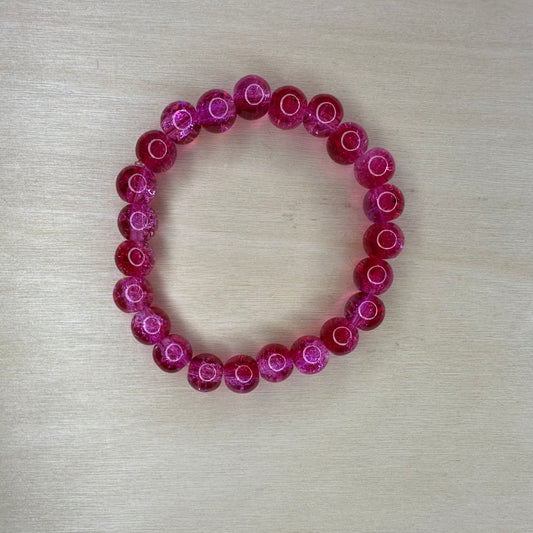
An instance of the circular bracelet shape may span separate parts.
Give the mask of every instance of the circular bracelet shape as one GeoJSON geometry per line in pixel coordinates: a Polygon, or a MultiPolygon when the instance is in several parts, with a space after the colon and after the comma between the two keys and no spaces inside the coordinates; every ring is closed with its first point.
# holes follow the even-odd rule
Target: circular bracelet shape
{"type": "Polygon", "coordinates": [[[303,374],[314,374],[323,370],[332,354],[339,356],[347,354],[356,348],[360,331],[377,328],[385,317],[385,307],[379,296],[389,289],[393,280],[393,271],[387,260],[396,257],[404,247],[404,234],[393,221],[403,213],[404,198],[400,190],[389,182],[395,171],[395,161],[386,149],[375,147],[368,150],[368,137],[363,128],[355,122],[343,122],[343,108],[338,99],[329,94],[318,94],[309,101],[301,90],[287,84],[273,91],[264,79],[250,74],[237,82],[232,95],[221,89],[209,90],[200,97],[196,106],[184,101],[173,102],[163,110],[160,121],[161,129],[148,131],[140,136],[136,145],[137,162],[120,170],[116,182],[117,193],[127,203],[118,215],[118,229],[125,239],[117,248],[115,255],[116,266],[125,276],[114,285],[113,297],[118,308],[127,313],[134,313],[131,323],[132,335],[141,343],[151,345],[154,362],[164,371],[174,373],[186,368],[189,385],[200,392],[217,390],[223,380],[229,389],[238,393],[247,393],[256,388],[261,379],[270,382],[285,381],[295,368],[303,374]],[[179,146],[193,142],[203,130],[213,133],[222,133],[233,126],[238,116],[246,120],[258,120],[266,115],[276,128],[293,129],[301,124],[313,136],[325,138],[327,151],[332,160],[341,165],[352,165],[354,177],[360,185],[368,190],[363,201],[363,211],[371,223],[363,237],[363,245],[367,255],[355,267],[353,278],[357,291],[346,302],[344,315],[327,319],[318,335],[306,335],[296,339],[290,348],[274,343],[261,348],[255,358],[248,355],[234,355],[224,363],[215,354],[203,353],[194,355],[190,343],[179,334],[171,333],[170,320],[164,311],[153,305],[153,291],[146,278],[154,266],[154,254],[148,242],[158,228],[157,215],[149,205],[157,191],[156,174],[169,170],[175,163],[179,146]]]}

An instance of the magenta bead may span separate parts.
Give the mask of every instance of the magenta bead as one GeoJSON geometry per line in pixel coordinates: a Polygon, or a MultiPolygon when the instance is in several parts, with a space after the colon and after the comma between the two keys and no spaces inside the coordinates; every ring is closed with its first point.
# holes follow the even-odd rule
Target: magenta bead
{"type": "Polygon", "coordinates": [[[177,372],[186,366],[190,361],[192,357],[192,349],[190,344],[186,339],[179,335],[174,334],[170,334],[154,345],[153,352],[153,358],[155,363],[163,370],[170,373],[177,372]]]}
{"type": "Polygon", "coordinates": [[[381,299],[374,295],[360,292],[350,297],[346,303],[344,313],[347,320],[355,327],[361,330],[370,330],[379,326],[383,320],[385,315],[385,308],[381,299]]]}
{"type": "Polygon", "coordinates": [[[265,346],[258,352],[256,359],[260,374],[264,379],[270,382],[279,382],[284,380],[289,377],[293,370],[293,362],[289,351],[284,345],[272,343],[265,346]]]}
{"type": "Polygon", "coordinates": [[[261,77],[254,75],[249,75],[242,78],[235,84],[233,96],[237,114],[243,118],[249,120],[254,120],[263,117],[268,111],[271,98],[271,90],[269,84],[261,77]]]}
{"type": "Polygon", "coordinates": [[[188,382],[193,388],[201,392],[208,392],[217,389],[220,385],[223,375],[223,365],[220,359],[214,355],[205,353],[194,356],[189,363],[188,374],[188,382]]]}
{"type": "Polygon", "coordinates": [[[198,120],[201,126],[208,131],[214,133],[220,133],[226,131],[232,127],[236,119],[236,111],[235,104],[230,94],[225,91],[217,89],[213,89],[204,93],[199,99],[197,105],[198,120]]]}
{"type": "Polygon", "coordinates": [[[363,202],[363,209],[368,219],[376,223],[385,223],[397,218],[402,214],[405,204],[402,192],[392,184],[387,183],[368,191],[365,196],[363,202]]]}
{"type": "Polygon", "coordinates": [[[327,349],[322,340],[318,337],[309,335],[310,336],[304,336],[296,340],[293,344],[290,351],[294,364],[299,371],[305,374],[314,374],[321,371],[326,365],[329,359],[329,354],[327,349]]]}
{"type": "Polygon", "coordinates": [[[364,248],[368,255],[384,259],[390,259],[399,255],[404,245],[404,236],[401,230],[396,224],[391,222],[383,224],[373,224],[368,228],[363,237],[363,242],[364,248]]]}
{"type": "Polygon", "coordinates": [[[335,131],[341,122],[343,117],[343,108],[338,99],[331,95],[327,94],[320,94],[313,97],[308,104],[306,112],[303,119],[304,126],[311,135],[319,137],[327,137],[335,131]]]}
{"type": "Polygon", "coordinates": [[[355,268],[353,277],[356,287],[363,292],[378,295],[383,293],[389,289],[393,281],[393,271],[391,267],[385,260],[375,257],[367,257],[359,262],[355,268]]]}
{"type": "Polygon", "coordinates": [[[176,144],[168,138],[162,131],[156,130],[151,130],[141,135],[136,144],[136,154],[139,160],[147,167],[155,173],[159,173],[167,171],[173,166],[176,159],[176,144]]]}
{"type": "Polygon", "coordinates": [[[140,342],[144,344],[155,344],[161,341],[168,335],[170,328],[170,322],[169,318],[164,311],[156,307],[145,307],[135,314],[132,319],[131,326],[132,332],[135,338],[140,342]]]}
{"type": "Polygon", "coordinates": [[[302,123],[307,107],[307,101],[303,92],[294,86],[284,86],[275,90],[272,94],[270,106],[268,112],[269,118],[273,125],[281,129],[293,129],[302,123]]]}
{"type": "Polygon", "coordinates": [[[119,280],[115,285],[113,292],[113,298],[118,308],[127,313],[137,312],[146,306],[150,305],[153,296],[152,289],[147,280],[137,277],[126,277],[119,280]]]}
{"type": "Polygon", "coordinates": [[[120,211],[117,222],[120,233],[127,239],[142,242],[152,237],[157,229],[158,224],[158,220],[154,210],[150,208],[147,204],[128,204],[120,211]]]}
{"type": "Polygon", "coordinates": [[[157,183],[154,175],[152,171],[144,166],[136,165],[126,166],[118,175],[116,182],[116,187],[118,195],[125,201],[129,203],[148,203],[152,201],[155,196],[157,188],[157,183]]]}
{"type": "Polygon", "coordinates": [[[115,262],[118,269],[125,275],[130,276],[144,277],[152,270],[155,263],[154,255],[152,250],[149,246],[130,240],[126,240],[119,245],[115,253],[115,262]]]}
{"type": "Polygon", "coordinates": [[[165,134],[173,141],[178,144],[187,144],[193,141],[200,133],[201,127],[198,121],[198,115],[194,106],[185,101],[177,101],[168,105],[162,112],[160,120],[161,127],[165,134]]]}
{"type": "Polygon", "coordinates": [[[364,187],[371,189],[381,185],[385,183],[391,179],[395,170],[395,163],[393,158],[389,152],[381,148],[372,148],[362,155],[355,161],[354,168],[354,174],[357,181],[364,187]]]}
{"type": "Polygon", "coordinates": [[[254,358],[247,355],[237,355],[230,358],[224,365],[224,379],[228,388],[234,392],[241,393],[247,393],[256,388],[259,382],[259,372],[257,363],[254,358]]]}
{"type": "Polygon", "coordinates": [[[368,145],[368,139],[365,130],[355,123],[351,122],[344,122],[328,137],[327,144],[327,150],[331,158],[337,163],[346,165],[354,163],[359,156],[364,153],[368,145]]]}
{"type": "Polygon", "coordinates": [[[325,322],[322,327],[320,333],[320,337],[328,351],[336,355],[344,355],[354,350],[358,342],[358,333],[357,328],[350,323],[345,317],[334,317],[325,322]]]}

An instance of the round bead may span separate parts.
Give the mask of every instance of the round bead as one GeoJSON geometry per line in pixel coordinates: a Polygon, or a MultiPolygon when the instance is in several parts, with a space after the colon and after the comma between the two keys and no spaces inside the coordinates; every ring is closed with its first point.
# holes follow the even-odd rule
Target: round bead
{"type": "Polygon", "coordinates": [[[243,118],[249,120],[254,120],[263,117],[268,111],[271,98],[271,90],[269,84],[261,77],[254,75],[249,75],[240,79],[236,84],[234,88],[234,100],[237,114],[243,118]]]}
{"type": "Polygon", "coordinates": [[[237,355],[230,358],[224,365],[224,377],[227,387],[234,392],[241,393],[247,393],[256,388],[259,382],[259,372],[257,363],[254,358],[246,355],[237,355]]]}
{"type": "Polygon", "coordinates": [[[118,175],[116,182],[116,187],[118,195],[125,201],[129,203],[148,203],[152,201],[155,196],[157,188],[157,183],[154,175],[152,171],[144,166],[136,165],[126,166],[118,175]]]}
{"type": "Polygon", "coordinates": [[[319,137],[327,137],[335,131],[341,122],[343,115],[343,108],[338,99],[331,95],[327,94],[320,94],[313,97],[308,104],[303,120],[304,127],[312,135],[319,137]]]}
{"type": "Polygon", "coordinates": [[[120,233],[127,239],[143,242],[153,236],[158,226],[158,220],[154,210],[150,208],[147,204],[128,204],[120,211],[117,222],[120,233]]]}
{"type": "Polygon", "coordinates": [[[113,298],[118,308],[127,313],[137,312],[152,302],[152,289],[147,280],[137,277],[126,277],[119,280],[115,285],[113,292],[113,298]]]}
{"type": "Polygon", "coordinates": [[[163,370],[170,373],[179,371],[189,363],[192,357],[192,349],[190,343],[184,338],[179,335],[174,334],[170,334],[154,345],[153,352],[153,358],[155,363],[163,370]]]}
{"type": "Polygon", "coordinates": [[[363,208],[367,218],[373,222],[380,223],[385,223],[397,218],[402,214],[405,204],[402,192],[392,184],[387,183],[368,191],[364,197],[363,208]]]}
{"type": "Polygon", "coordinates": [[[307,101],[303,92],[294,86],[284,86],[275,90],[271,98],[270,106],[268,112],[269,118],[273,125],[283,130],[296,128],[302,121],[306,111],[307,105],[307,101]]]}
{"type": "Polygon", "coordinates": [[[265,346],[259,351],[256,359],[260,374],[264,379],[270,382],[280,382],[289,377],[293,370],[293,362],[289,350],[283,345],[273,343],[265,346]]]}
{"type": "Polygon", "coordinates": [[[398,256],[404,245],[404,236],[401,230],[396,224],[391,222],[383,224],[373,224],[368,228],[363,237],[363,242],[364,248],[368,255],[384,259],[389,259],[398,256]]]}
{"type": "Polygon", "coordinates": [[[370,189],[376,187],[385,183],[391,179],[395,170],[395,163],[393,158],[389,152],[381,148],[372,148],[362,155],[355,161],[354,170],[354,174],[356,179],[362,186],[370,189]]]}
{"type": "Polygon", "coordinates": [[[383,320],[385,315],[385,308],[381,299],[374,295],[360,292],[350,297],[346,303],[344,312],[346,319],[355,327],[361,330],[370,330],[379,326],[383,320]]]}
{"type": "Polygon", "coordinates": [[[350,323],[345,317],[334,317],[325,322],[322,327],[320,333],[320,337],[327,349],[332,353],[336,355],[344,355],[352,351],[357,346],[358,340],[358,333],[357,328],[350,323]]]}
{"type": "Polygon", "coordinates": [[[294,342],[291,348],[291,356],[296,367],[299,371],[305,374],[314,374],[321,371],[326,365],[329,359],[329,354],[326,347],[321,339],[315,336],[302,336],[294,342]]]}
{"type": "Polygon", "coordinates": [[[173,141],[178,144],[187,144],[193,141],[200,133],[201,127],[198,121],[198,115],[194,106],[185,101],[177,101],[168,105],[162,112],[160,121],[161,127],[165,134],[173,141]]]}
{"type": "Polygon", "coordinates": [[[393,280],[393,271],[390,265],[385,260],[375,257],[367,257],[359,262],[354,271],[353,277],[356,287],[363,292],[377,295],[381,294],[388,290],[392,284],[393,280]]]}
{"type": "Polygon", "coordinates": [[[331,158],[337,163],[346,165],[354,163],[359,156],[364,153],[368,145],[368,139],[365,130],[355,123],[351,122],[344,122],[328,137],[327,144],[327,150],[331,158]]]}
{"type": "Polygon", "coordinates": [[[164,172],[168,170],[173,166],[176,159],[176,145],[162,131],[156,130],[152,130],[143,134],[138,140],[136,146],[136,154],[139,160],[147,167],[151,170],[156,173],[164,172]]]}
{"type": "Polygon", "coordinates": [[[155,344],[159,342],[168,335],[170,328],[170,322],[169,318],[164,311],[156,307],[145,307],[135,314],[132,319],[131,326],[132,332],[135,338],[140,342],[144,344],[155,344]]]}
{"type": "Polygon", "coordinates": [[[199,99],[197,105],[198,120],[201,126],[208,131],[214,133],[220,133],[226,131],[232,127],[236,119],[236,113],[235,104],[230,94],[222,90],[214,89],[204,93],[199,99]]]}
{"type": "Polygon", "coordinates": [[[217,389],[220,385],[223,375],[223,365],[220,359],[214,355],[205,353],[194,356],[189,363],[188,374],[188,382],[193,388],[201,392],[208,392],[217,389]]]}
{"type": "Polygon", "coordinates": [[[152,270],[155,262],[153,251],[149,246],[130,240],[126,240],[119,245],[115,253],[115,262],[118,269],[125,275],[130,276],[144,277],[152,270]]]}

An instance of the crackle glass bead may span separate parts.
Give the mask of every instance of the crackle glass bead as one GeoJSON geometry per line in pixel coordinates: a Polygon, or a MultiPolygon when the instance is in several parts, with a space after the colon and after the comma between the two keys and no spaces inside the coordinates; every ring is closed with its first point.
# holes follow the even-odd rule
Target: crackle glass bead
{"type": "Polygon", "coordinates": [[[119,245],[115,253],[115,262],[118,269],[125,275],[130,276],[144,277],[152,270],[155,263],[154,255],[152,250],[148,245],[129,240],[126,240],[119,245]]]}
{"type": "Polygon", "coordinates": [[[377,147],[369,150],[363,154],[355,161],[354,168],[354,174],[357,181],[364,187],[371,189],[388,182],[393,176],[395,169],[395,163],[391,154],[387,150],[377,147]]]}
{"type": "Polygon", "coordinates": [[[307,108],[307,101],[303,92],[299,89],[293,86],[282,86],[272,93],[270,106],[268,112],[269,118],[273,125],[283,130],[296,128],[302,121],[307,108]]]}
{"type": "Polygon", "coordinates": [[[311,135],[319,137],[326,137],[335,131],[341,122],[343,117],[343,108],[338,99],[331,95],[327,94],[320,94],[313,97],[308,104],[303,120],[303,124],[305,128],[311,135]]]}
{"type": "Polygon", "coordinates": [[[327,144],[327,151],[331,158],[337,163],[346,165],[354,163],[359,156],[364,153],[368,145],[368,139],[365,130],[357,124],[352,122],[344,122],[328,137],[327,144]]]}
{"type": "Polygon", "coordinates": [[[355,327],[361,330],[370,330],[379,326],[383,320],[385,315],[385,307],[381,299],[374,295],[360,292],[351,296],[346,303],[344,313],[347,320],[355,327]]]}
{"type": "Polygon", "coordinates": [[[164,311],[156,307],[145,307],[135,314],[132,319],[131,326],[132,332],[134,336],[140,343],[152,345],[158,343],[168,335],[170,328],[170,322],[169,318],[164,311]]]}
{"type": "Polygon", "coordinates": [[[120,233],[127,239],[143,242],[153,236],[158,226],[158,220],[156,214],[153,209],[146,204],[128,204],[120,211],[117,222],[120,233]]]}
{"type": "Polygon", "coordinates": [[[137,165],[130,165],[121,170],[117,177],[116,184],[117,192],[121,199],[129,203],[148,203],[152,201],[155,196],[157,188],[157,184],[153,172],[145,166],[137,165]]]}
{"type": "Polygon", "coordinates": [[[320,337],[328,351],[336,355],[344,355],[354,350],[357,345],[358,339],[358,333],[357,328],[350,323],[345,317],[335,317],[326,321],[323,325],[320,332],[320,337]]]}
{"type": "Polygon", "coordinates": [[[390,265],[384,260],[377,257],[367,257],[360,261],[354,270],[353,279],[357,288],[363,292],[377,295],[381,294],[388,290],[392,284],[393,280],[393,271],[390,265]]]}
{"type": "Polygon", "coordinates": [[[197,107],[198,119],[201,126],[208,131],[214,133],[220,133],[226,131],[232,127],[236,119],[236,110],[234,101],[230,94],[225,91],[217,89],[213,89],[206,92],[200,97],[197,103],[197,107]]]}
{"type": "Polygon", "coordinates": [[[293,344],[290,351],[294,364],[299,371],[305,374],[314,374],[321,371],[326,365],[329,359],[329,353],[323,342],[319,337],[309,335],[298,338],[293,344]]]}
{"type": "Polygon", "coordinates": [[[257,363],[254,358],[247,355],[237,355],[230,358],[224,365],[224,379],[228,388],[234,392],[241,393],[247,393],[256,388],[259,383],[259,371],[257,363]]]}
{"type": "Polygon", "coordinates": [[[404,236],[400,228],[392,222],[382,224],[373,224],[367,229],[363,237],[363,242],[364,248],[368,255],[384,259],[390,259],[399,255],[404,245],[404,236]]]}
{"type": "Polygon", "coordinates": [[[152,301],[153,292],[151,287],[147,280],[137,277],[126,277],[119,280],[115,285],[113,292],[113,298],[118,308],[127,313],[137,312],[146,306],[149,306],[152,301]]]}
{"type": "Polygon", "coordinates": [[[170,334],[155,344],[152,352],[154,361],[162,370],[171,373],[179,371],[189,363],[192,357],[192,349],[190,344],[186,339],[179,335],[175,334],[170,334]]]}
{"type": "Polygon", "coordinates": [[[260,374],[264,379],[270,382],[280,382],[289,377],[293,370],[293,363],[289,349],[280,344],[273,343],[265,346],[259,351],[256,358],[260,374]]]}
{"type": "Polygon", "coordinates": [[[169,104],[163,111],[160,120],[161,128],[168,137],[177,144],[187,144],[193,141],[200,133],[201,127],[198,121],[198,115],[194,106],[185,101],[177,101],[169,104]]]}
{"type": "Polygon", "coordinates": [[[223,365],[221,360],[217,356],[210,354],[205,353],[194,356],[190,361],[188,369],[188,382],[193,388],[201,392],[207,392],[215,390],[219,387],[223,377],[223,365]]]}
{"type": "Polygon", "coordinates": [[[243,118],[249,120],[254,120],[263,117],[268,111],[271,98],[271,90],[269,84],[261,77],[254,75],[249,75],[240,79],[234,87],[234,93],[233,97],[235,104],[237,114],[243,118]]]}
{"type": "Polygon", "coordinates": [[[363,202],[363,209],[368,219],[376,223],[385,223],[397,218],[402,214],[405,204],[403,195],[399,188],[389,183],[387,183],[370,190],[366,193],[363,202]]]}
{"type": "Polygon", "coordinates": [[[177,152],[175,143],[169,139],[167,135],[161,131],[157,130],[151,130],[141,135],[136,144],[136,154],[139,160],[147,167],[155,173],[160,173],[169,170],[174,164],[177,152]]]}

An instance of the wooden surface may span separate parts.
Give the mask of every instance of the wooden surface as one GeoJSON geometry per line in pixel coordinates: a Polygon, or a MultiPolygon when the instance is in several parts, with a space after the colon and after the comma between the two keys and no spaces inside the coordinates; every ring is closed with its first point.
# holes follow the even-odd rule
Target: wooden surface
{"type": "MultiPolygon", "coordinates": [[[[533,530],[533,290],[532,155],[532,3],[495,1],[187,2],[5,0],[1,3],[0,104],[1,232],[0,525],[1,532],[122,532],[519,533],[533,530]],[[398,162],[395,182],[406,194],[407,208],[399,222],[406,235],[407,248],[393,263],[396,283],[384,297],[388,317],[378,330],[362,334],[359,348],[352,355],[333,359],[323,373],[310,377],[296,373],[282,385],[263,384],[252,394],[241,397],[223,389],[206,396],[191,390],[183,374],[166,375],[153,365],[150,349],[132,340],[129,317],[116,310],[110,295],[118,275],[112,257],[120,239],[114,223],[122,203],[115,193],[115,174],[134,159],[133,145],[141,132],[156,127],[162,107],[177,98],[194,102],[203,91],[216,86],[231,90],[235,81],[251,71],[264,76],[274,87],[293,82],[308,95],[330,91],[343,101],[346,117],[364,125],[373,145],[388,147],[398,162]]],[[[360,204],[364,191],[352,180],[349,168],[331,163],[321,142],[300,129],[282,133],[267,123],[239,123],[225,135],[202,134],[195,146],[181,150],[175,168],[160,180],[160,231],[154,243],[159,264],[151,277],[159,304],[170,313],[175,330],[189,338],[196,350],[220,354],[253,353],[266,342],[290,343],[301,334],[318,332],[322,320],[341,313],[343,302],[352,291],[351,270],[363,255],[361,238],[365,225],[360,204]]]]}

